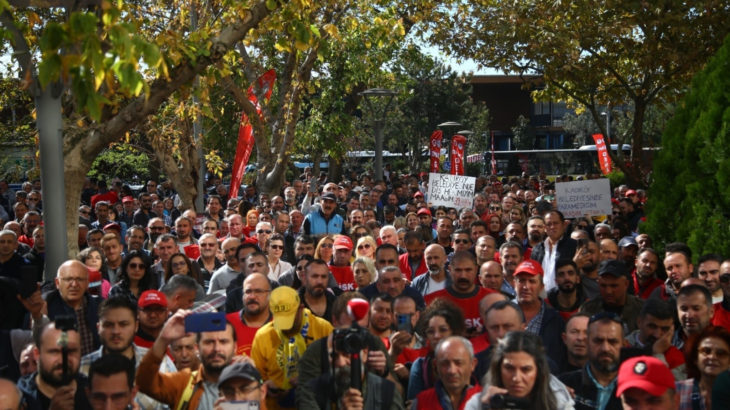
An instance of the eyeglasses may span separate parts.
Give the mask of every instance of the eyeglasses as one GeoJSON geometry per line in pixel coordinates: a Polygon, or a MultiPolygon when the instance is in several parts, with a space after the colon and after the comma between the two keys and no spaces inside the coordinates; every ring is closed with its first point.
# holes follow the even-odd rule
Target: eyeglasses
{"type": "Polygon", "coordinates": [[[284,248],[284,246],[282,245],[272,245],[274,244],[270,245],[270,248],[276,250],[283,250],[284,248]]]}
{"type": "Polygon", "coordinates": [[[488,208],[492,211],[497,211],[501,210],[501,207],[490,207],[488,208]]]}
{"type": "Polygon", "coordinates": [[[455,239],[454,242],[456,244],[469,244],[470,242],[470,240],[466,239],[455,239]]]}
{"type": "Polygon", "coordinates": [[[244,294],[249,296],[254,295],[258,296],[263,295],[270,292],[270,290],[258,289],[246,289],[244,292],[244,294]]]}
{"type": "Polygon", "coordinates": [[[79,284],[84,283],[88,281],[88,278],[82,277],[64,277],[66,278],[61,278],[61,281],[68,284],[75,282],[79,284]]]}
{"type": "Polygon", "coordinates": [[[127,266],[132,269],[142,269],[140,270],[146,269],[146,265],[143,263],[129,263],[127,266]]]}
{"type": "Polygon", "coordinates": [[[366,244],[359,245],[357,248],[358,250],[363,249],[370,249],[371,247],[371,245],[366,243],[366,244]]]}
{"type": "Polygon", "coordinates": [[[620,316],[615,313],[607,311],[602,312],[598,313],[591,316],[588,323],[589,325],[595,322],[605,320],[609,320],[617,323],[623,326],[623,322],[620,316]]]}
{"type": "Polygon", "coordinates": [[[246,395],[253,392],[261,387],[261,383],[253,383],[249,386],[245,387],[238,387],[228,386],[220,388],[220,392],[222,393],[224,397],[234,397],[238,393],[242,395],[246,395]]]}
{"type": "Polygon", "coordinates": [[[320,248],[332,248],[333,246],[333,244],[328,243],[324,243],[320,245],[320,248]]]}
{"type": "Polygon", "coordinates": [[[270,230],[258,230],[257,233],[260,234],[270,234],[273,232],[270,230]]]}

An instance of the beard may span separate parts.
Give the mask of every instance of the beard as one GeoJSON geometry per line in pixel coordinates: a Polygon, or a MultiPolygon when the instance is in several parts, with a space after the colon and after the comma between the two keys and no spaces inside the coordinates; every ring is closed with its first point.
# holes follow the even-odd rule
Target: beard
{"type": "Polygon", "coordinates": [[[221,354],[217,353],[212,353],[207,356],[202,358],[202,363],[207,373],[216,374],[221,373],[224,368],[230,363],[231,359],[229,356],[228,358],[221,354]],[[218,365],[211,362],[216,357],[225,359],[224,363],[218,365]]]}
{"type": "Polygon", "coordinates": [[[558,288],[561,293],[572,293],[576,291],[576,286],[574,283],[570,282],[566,282],[566,283],[560,284],[559,283],[558,288]]]}
{"type": "Polygon", "coordinates": [[[307,287],[306,290],[309,295],[313,297],[320,297],[324,295],[325,289],[324,287],[318,287],[307,287]]]}
{"type": "Polygon", "coordinates": [[[582,268],[582,271],[585,272],[592,272],[596,270],[598,266],[598,264],[590,264],[592,265],[587,265],[582,268]]]}
{"type": "Polygon", "coordinates": [[[602,358],[607,356],[605,355],[599,355],[599,357],[595,359],[591,360],[591,364],[600,372],[605,373],[611,373],[617,371],[619,367],[620,363],[619,358],[611,356],[611,361],[607,363],[600,360],[602,358]]]}
{"type": "Polygon", "coordinates": [[[530,241],[536,243],[536,242],[540,242],[543,240],[543,236],[541,233],[534,231],[532,233],[531,231],[528,235],[530,241]]]}
{"type": "Polygon", "coordinates": [[[40,378],[46,383],[51,386],[55,388],[59,388],[68,385],[75,377],[78,371],[73,371],[70,368],[68,373],[69,377],[68,381],[63,380],[62,376],[58,376],[54,375],[54,371],[62,368],[62,365],[60,364],[49,370],[46,370],[39,362],[38,370],[40,378]]]}

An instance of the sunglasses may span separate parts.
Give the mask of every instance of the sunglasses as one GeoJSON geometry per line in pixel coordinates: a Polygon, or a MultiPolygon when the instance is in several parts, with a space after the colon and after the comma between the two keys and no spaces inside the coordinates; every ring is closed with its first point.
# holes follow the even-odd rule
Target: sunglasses
{"type": "Polygon", "coordinates": [[[276,250],[283,250],[284,248],[284,246],[282,245],[272,245],[274,244],[270,245],[270,248],[276,250]]]}
{"type": "Polygon", "coordinates": [[[265,234],[270,234],[273,232],[270,230],[258,230],[257,233],[260,234],[264,233],[265,234]]]}
{"type": "Polygon", "coordinates": [[[470,241],[466,239],[457,239],[453,241],[455,242],[453,243],[458,244],[466,244],[470,243],[470,241]]]}
{"type": "Polygon", "coordinates": [[[146,269],[146,265],[142,263],[129,263],[128,266],[129,268],[134,269],[146,269]]]}
{"type": "Polygon", "coordinates": [[[363,249],[370,249],[371,247],[371,245],[369,244],[362,244],[357,247],[358,250],[363,249]]]}
{"type": "Polygon", "coordinates": [[[328,243],[324,243],[320,245],[320,248],[332,248],[333,246],[333,244],[328,243]]]}

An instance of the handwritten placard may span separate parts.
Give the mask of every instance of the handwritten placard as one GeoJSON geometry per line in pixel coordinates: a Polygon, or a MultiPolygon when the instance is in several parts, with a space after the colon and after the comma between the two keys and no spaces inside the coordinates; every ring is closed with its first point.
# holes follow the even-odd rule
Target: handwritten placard
{"type": "Polygon", "coordinates": [[[472,208],[475,191],[475,187],[476,177],[435,173],[429,173],[429,180],[428,199],[432,206],[439,206],[452,207],[457,209],[468,208],[472,208]]]}
{"type": "Polygon", "coordinates": [[[562,212],[566,218],[572,218],[581,217],[586,215],[590,216],[612,214],[610,180],[605,179],[600,179],[568,182],[556,183],[556,197],[558,210],[562,212]]]}

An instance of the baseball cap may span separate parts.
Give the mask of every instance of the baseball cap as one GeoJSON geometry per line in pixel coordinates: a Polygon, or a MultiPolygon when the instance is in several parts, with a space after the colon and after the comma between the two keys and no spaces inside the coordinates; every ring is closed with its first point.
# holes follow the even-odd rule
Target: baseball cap
{"type": "Polygon", "coordinates": [[[225,382],[235,378],[240,378],[261,383],[263,383],[260,373],[250,362],[237,362],[229,365],[224,368],[219,377],[218,384],[219,389],[225,382]]]}
{"type": "Polygon", "coordinates": [[[427,208],[421,208],[417,211],[417,215],[427,215],[431,216],[431,213],[429,209],[427,208]]]}
{"type": "Polygon", "coordinates": [[[413,194],[413,195],[414,198],[418,197],[422,197],[424,196],[422,192],[418,191],[413,194]]]}
{"type": "Polygon", "coordinates": [[[144,308],[155,305],[156,306],[167,307],[168,305],[167,300],[165,294],[157,290],[147,290],[141,294],[138,303],[138,308],[144,308]]]}
{"type": "Polygon", "coordinates": [[[345,235],[340,235],[335,238],[333,245],[334,249],[343,249],[352,250],[353,248],[353,244],[349,237],[345,235]]]}
{"type": "Polygon", "coordinates": [[[544,272],[540,264],[535,261],[531,260],[526,260],[519,264],[514,273],[516,275],[522,273],[526,273],[532,275],[543,275],[544,272]]]}
{"type": "Polygon", "coordinates": [[[123,203],[134,202],[134,198],[131,196],[124,196],[122,199],[122,201],[123,203]]]}
{"type": "Polygon", "coordinates": [[[626,266],[623,262],[616,260],[605,260],[600,263],[598,270],[598,276],[611,275],[617,277],[621,277],[626,276],[626,266]]]}
{"type": "Polygon", "coordinates": [[[272,291],[270,297],[270,310],[273,316],[273,325],[276,330],[282,331],[291,329],[295,320],[301,302],[297,291],[290,287],[286,286],[280,286],[272,291]]]}
{"type": "Polygon", "coordinates": [[[625,361],[620,367],[618,375],[618,380],[616,396],[619,397],[627,390],[631,388],[638,388],[654,396],[660,396],[665,393],[668,388],[675,389],[675,380],[673,375],[667,366],[658,359],[650,356],[638,356],[625,361]]]}
{"type": "Polygon", "coordinates": [[[335,203],[337,199],[334,193],[329,192],[325,192],[321,197],[322,200],[328,200],[335,201],[335,203]]]}
{"type": "Polygon", "coordinates": [[[638,194],[637,193],[635,190],[631,189],[630,189],[626,191],[625,196],[628,197],[634,195],[638,194]]]}
{"type": "Polygon", "coordinates": [[[114,230],[121,234],[121,227],[119,224],[112,222],[103,226],[103,230],[105,231],[110,230],[114,230]]]}
{"type": "Polygon", "coordinates": [[[621,248],[630,246],[634,246],[638,247],[638,244],[633,236],[625,236],[619,241],[618,246],[621,248]]]}

